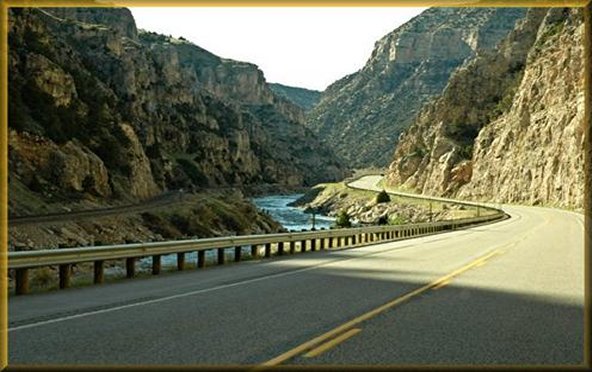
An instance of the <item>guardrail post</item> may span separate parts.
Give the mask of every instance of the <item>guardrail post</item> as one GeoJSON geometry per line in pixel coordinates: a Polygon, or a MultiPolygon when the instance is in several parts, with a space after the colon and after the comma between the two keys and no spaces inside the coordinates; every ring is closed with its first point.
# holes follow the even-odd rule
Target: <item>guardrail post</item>
{"type": "Polygon", "coordinates": [[[19,295],[25,294],[29,292],[29,287],[28,283],[29,283],[28,269],[26,268],[19,268],[21,269],[16,269],[16,285],[15,292],[18,296],[19,295]]]}
{"type": "Polygon", "coordinates": [[[319,238],[320,250],[325,250],[325,238],[321,238],[320,240],[319,238]]]}
{"type": "Polygon", "coordinates": [[[225,259],[224,248],[218,248],[217,251],[217,263],[218,265],[222,265],[225,263],[225,259]]]}
{"type": "Polygon", "coordinates": [[[290,241],[289,248],[289,250],[290,254],[294,254],[296,249],[296,242],[294,241],[290,241]]]}
{"type": "Polygon", "coordinates": [[[306,252],[306,240],[302,240],[301,243],[301,247],[300,245],[301,249],[301,253],[306,252]]]}
{"type": "Polygon", "coordinates": [[[104,261],[102,260],[97,260],[99,261],[94,261],[94,265],[93,266],[94,270],[93,280],[94,284],[102,284],[104,280],[104,261]]]}
{"type": "Polygon", "coordinates": [[[259,250],[257,245],[256,244],[252,244],[254,245],[251,245],[251,256],[253,259],[257,259],[259,255],[259,250]]]}
{"type": "Polygon", "coordinates": [[[311,239],[310,243],[311,251],[316,251],[316,239],[312,238],[314,239],[311,239]]]}
{"type": "Polygon", "coordinates": [[[278,245],[278,255],[283,255],[284,253],[284,242],[279,242],[278,245]]]}
{"type": "Polygon", "coordinates": [[[265,246],[265,257],[267,258],[271,257],[271,243],[266,243],[265,246]]]}
{"type": "Polygon", "coordinates": [[[61,264],[63,265],[59,265],[59,288],[62,289],[68,288],[70,285],[70,281],[71,265],[69,264],[61,264]]]}
{"type": "Polygon", "coordinates": [[[129,278],[133,278],[135,274],[135,258],[127,258],[126,261],[126,277],[129,278]]]}
{"type": "Polygon", "coordinates": [[[184,270],[185,264],[185,253],[183,252],[181,253],[177,253],[177,269],[180,271],[184,270]]]}
{"type": "Polygon", "coordinates": [[[205,266],[205,250],[201,250],[197,252],[197,267],[200,268],[204,268],[205,266]]]}
{"type": "Polygon", "coordinates": [[[327,245],[329,249],[333,247],[334,245],[334,239],[333,237],[329,237],[328,240],[328,245],[327,245]]]}
{"type": "Polygon", "coordinates": [[[153,255],[152,258],[152,275],[159,275],[161,271],[161,255],[153,255]]]}
{"type": "Polygon", "coordinates": [[[242,251],[242,247],[240,246],[236,246],[235,249],[235,256],[234,260],[235,262],[239,262],[241,261],[242,251]]]}
{"type": "Polygon", "coordinates": [[[354,235],[350,238],[352,239],[351,243],[352,245],[356,245],[356,235],[354,235]]]}

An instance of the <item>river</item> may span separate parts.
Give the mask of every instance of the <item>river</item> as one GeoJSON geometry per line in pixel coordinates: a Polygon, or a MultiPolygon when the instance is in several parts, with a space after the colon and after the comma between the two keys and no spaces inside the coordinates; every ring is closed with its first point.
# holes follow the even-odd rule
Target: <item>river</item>
{"type": "MultiPolygon", "coordinates": [[[[304,212],[300,209],[288,206],[288,204],[300,198],[303,194],[291,194],[289,195],[275,195],[259,197],[253,199],[254,204],[260,209],[267,211],[272,217],[288,230],[299,231],[303,229],[312,229],[312,215],[304,212]]],[[[334,221],[333,217],[315,215],[315,229],[325,228],[329,228],[334,221]]]]}
{"type": "MultiPolygon", "coordinates": [[[[254,198],[252,200],[255,205],[260,209],[266,211],[286,229],[294,231],[308,230],[312,228],[312,215],[304,212],[299,208],[288,206],[288,204],[300,198],[303,194],[291,194],[287,195],[271,195],[254,198]]],[[[315,215],[315,229],[328,228],[334,223],[334,218],[325,216],[315,215]]],[[[161,264],[164,266],[176,266],[176,254],[162,256],[161,264]]],[[[152,263],[151,258],[147,257],[139,260],[139,269],[146,271],[150,270],[152,263]]],[[[206,261],[209,265],[217,259],[217,254],[215,250],[206,251],[206,261]]],[[[190,252],[185,255],[186,262],[195,262],[197,259],[197,252],[190,252]]],[[[232,260],[233,251],[227,250],[227,260],[232,260]]],[[[250,247],[243,247],[243,253],[250,254],[250,247]]]]}

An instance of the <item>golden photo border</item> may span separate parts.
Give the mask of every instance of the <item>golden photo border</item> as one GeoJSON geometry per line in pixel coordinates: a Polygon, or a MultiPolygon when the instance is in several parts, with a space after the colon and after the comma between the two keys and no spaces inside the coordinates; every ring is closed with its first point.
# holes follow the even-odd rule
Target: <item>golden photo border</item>
{"type": "MultiPolygon", "coordinates": [[[[360,0],[293,0],[289,1],[267,0],[221,0],[217,1],[193,0],[177,0],[169,2],[162,0],[124,0],[120,1],[98,0],[0,0],[0,158],[0,372],[8,368],[8,189],[8,24],[8,9],[12,7],[18,8],[27,7],[565,7],[584,8],[585,26],[584,48],[585,68],[585,115],[583,125],[585,125],[585,153],[584,157],[585,177],[584,211],[585,223],[585,278],[584,365],[590,368],[590,257],[589,252],[592,235],[591,223],[592,219],[590,187],[592,183],[591,165],[592,157],[592,127],[591,123],[592,93],[592,6],[590,0],[518,0],[514,1],[508,0],[435,0],[431,1],[411,0],[371,0],[367,2],[360,0]]],[[[80,366],[75,369],[96,369],[91,366],[80,366]]],[[[65,370],[70,368],[62,366],[55,370],[65,370]]],[[[34,369],[45,368],[37,365],[34,369]]]]}

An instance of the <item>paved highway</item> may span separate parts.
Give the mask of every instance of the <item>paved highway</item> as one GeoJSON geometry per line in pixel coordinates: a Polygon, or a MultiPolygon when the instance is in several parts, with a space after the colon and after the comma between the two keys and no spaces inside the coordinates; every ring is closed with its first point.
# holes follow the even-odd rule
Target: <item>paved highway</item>
{"type": "MultiPolygon", "coordinates": [[[[514,206],[503,206],[512,218],[498,223],[447,233],[347,250],[316,252],[270,260],[250,261],[239,264],[49,293],[9,298],[9,365],[32,364],[95,364],[238,365],[378,364],[382,365],[517,364],[576,365],[584,362],[584,232],[582,215],[553,209],[514,206]]],[[[357,185],[372,186],[377,178],[365,177],[357,185]]]]}

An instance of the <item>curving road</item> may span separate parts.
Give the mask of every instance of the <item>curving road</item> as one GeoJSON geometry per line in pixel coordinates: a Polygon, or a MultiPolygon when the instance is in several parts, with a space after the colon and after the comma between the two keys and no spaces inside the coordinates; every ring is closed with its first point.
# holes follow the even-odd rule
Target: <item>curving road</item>
{"type": "MultiPolygon", "coordinates": [[[[9,298],[9,364],[108,364],[225,365],[248,364],[256,366],[323,364],[435,365],[466,364],[523,365],[581,365],[584,361],[584,233],[582,215],[554,209],[513,206],[503,206],[512,218],[498,223],[402,241],[378,244],[347,250],[325,251],[199,270],[50,293],[9,298]]],[[[375,187],[377,177],[364,177],[356,185],[369,188],[375,187]]]]}

